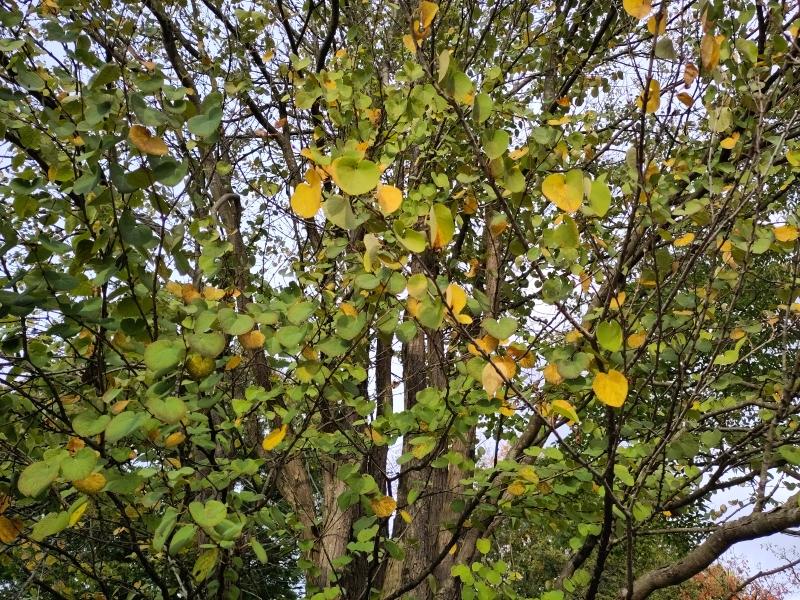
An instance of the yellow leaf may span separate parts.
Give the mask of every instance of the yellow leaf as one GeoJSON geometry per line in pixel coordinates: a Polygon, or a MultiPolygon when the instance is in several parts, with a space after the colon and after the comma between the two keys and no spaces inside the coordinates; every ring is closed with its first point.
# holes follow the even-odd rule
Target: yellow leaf
{"type": "Polygon", "coordinates": [[[81,438],[77,437],[70,437],[66,445],[66,448],[70,454],[75,454],[79,450],[85,447],[85,442],[81,438]]]}
{"type": "Polygon", "coordinates": [[[616,297],[611,299],[610,304],[610,308],[613,310],[619,310],[623,305],[626,299],[626,293],[624,291],[617,293],[616,297]]]}
{"type": "Polygon", "coordinates": [[[642,332],[638,332],[630,335],[627,339],[627,344],[629,348],[638,348],[642,346],[646,340],[646,333],[642,332]]]}
{"type": "Polygon", "coordinates": [[[290,201],[292,209],[295,213],[302,218],[313,218],[321,207],[321,186],[313,186],[305,182],[299,184],[295,189],[290,201]]]}
{"type": "Polygon", "coordinates": [[[557,412],[563,416],[565,416],[573,422],[579,422],[579,418],[572,404],[565,400],[561,399],[551,401],[551,407],[553,411],[557,412]]]}
{"type": "Polygon", "coordinates": [[[376,196],[380,209],[383,214],[391,214],[400,208],[403,198],[401,190],[392,185],[379,185],[376,192],[376,196]]]}
{"type": "Polygon", "coordinates": [[[475,339],[475,344],[470,343],[467,346],[468,351],[475,356],[481,356],[484,354],[489,354],[495,350],[499,343],[497,339],[487,333],[483,337],[475,339]]]}
{"type": "Polygon", "coordinates": [[[242,357],[239,355],[235,355],[230,357],[226,363],[224,369],[225,371],[229,371],[234,369],[240,365],[242,361],[242,357]]]}
{"type": "Polygon", "coordinates": [[[746,332],[740,328],[734,328],[729,335],[729,339],[736,341],[746,336],[746,332]]]}
{"type": "Polygon", "coordinates": [[[500,414],[507,417],[511,417],[515,414],[515,410],[504,398],[501,402],[501,405],[499,409],[500,414]]]}
{"type": "Polygon", "coordinates": [[[781,242],[791,242],[797,240],[799,235],[798,229],[796,227],[789,225],[784,225],[773,228],[773,232],[776,239],[781,242]]]}
{"type": "Polygon", "coordinates": [[[547,120],[547,124],[553,126],[559,126],[567,124],[571,122],[571,116],[567,115],[560,116],[562,117],[547,120]]]}
{"type": "Polygon", "coordinates": [[[666,30],[667,17],[666,13],[662,14],[658,14],[651,16],[647,23],[647,28],[650,33],[655,36],[664,34],[666,30]]]}
{"type": "Polygon", "coordinates": [[[732,135],[724,139],[720,142],[720,146],[724,149],[733,149],[736,145],[736,144],[740,137],[740,133],[735,131],[732,135]]]}
{"type": "Polygon", "coordinates": [[[225,290],[221,289],[211,286],[207,286],[203,289],[202,294],[206,300],[215,301],[222,299],[226,294],[225,290]]]}
{"type": "Polygon", "coordinates": [[[358,313],[357,309],[349,302],[344,302],[340,304],[339,309],[344,315],[351,317],[357,317],[358,313]]]}
{"type": "Polygon", "coordinates": [[[407,50],[413,54],[415,54],[417,49],[416,43],[412,35],[408,34],[402,35],[402,40],[403,44],[407,50]]]}
{"type": "Polygon", "coordinates": [[[517,160],[525,156],[529,153],[529,148],[527,145],[509,152],[509,158],[512,160],[517,160]]]}
{"type": "Polygon", "coordinates": [[[694,101],[691,95],[690,95],[685,92],[679,92],[676,96],[677,99],[686,106],[689,107],[693,105],[694,101]]]}
{"type": "Polygon", "coordinates": [[[460,323],[465,324],[470,324],[473,320],[467,315],[462,315],[461,312],[465,307],[467,302],[466,293],[458,284],[452,283],[448,285],[445,294],[445,300],[452,313],[453,317],[460,323]]]}
{"type": "Polygon", "coordinates": [[[524,466],[517,471],[521,477],[528,482],[534,484],[539,484],[539,477],[532,466],[524,466]]]}
{"type": "Polygon", "coordinates": [[[185,434],[181,431],[176,431],[167,436],[164,441],[164,448],[172,448],[177,446],[184,442],[186,438],[185,434]]]}
{"type": "Polygon", "coordinates": [[[74,526],[78,522],[89,507],[89,503],[90,502],[86,501],[75,509],[69,517],[69,527],[74,526]]]}
{"type": "Polygon", "coordinates": [[[646,17],[652,10],[651,0],[623,0],[623,8],[629,15],[636,19],[640,20],[646,17]]]}
{"type": "Polygon", "coordinates": [[[583,338],[583,334],[578,329],[573,329],[565,334],[565,341],[571,344],[575,343],[579,341],[583,338]]]}
{"type": "Polygon", "coordinates": [[[0,541],[5,544],[11,544],[16,539],[23,528],[23,525],[21,521],[17,519],[10,519],[4,516],[0,516],[0,541]]]}
{"type": "Polygon", "coordinates": [[[694,233],[689,232],[675,240],[674,239],[673,245],[676,247],[684,247],[690,245],[694,241],[695,237],[694,233]]]}
{"type": "Polygon", "coordinates": [[[559,173],[555,173],[547,176],[543,181],[542,186],[542,191],[546,198],[563,211],[569,213],[573,213],[579,209],[583,198],[583,188],[582,181],[579,187],[576,183],[568,183],[564,174],[559,173]]]}
{"type": "Polygon", "coordinates": [[[269,433],[264,439],[262,443],[262,448],[266,451],[270,451],[280,444],[285,437],[288,429],[288,424],[283,424],[278,428],[269,433]]]}
{"type": "Polygon", "coordinates": [[[182,285],[181,296],[184,302],[188,304],[196,299],[201,298],[201,294],[197,291],[191,283],[187,283],[182,285]]]}
{"type": "Polygon", "coordinates": [[[412,520],[411,514],[404,510],[400,510],[399,513],[404,522],[409,523],[411,523],[413,519],[412,520]]]}
{"type": "Polygon", "coordinates": [[[371,500],[371,506],[375,515],[380,518],[390,517],[395,510],[397,505],[395,499],[389,496],[383,496],[379,498],[371,500]]]}
{"type": "Polygon", "coordinates": [[[254,350],[263,347],[265,340],[264,334],[255,329],[247,333],[238,336],[239,341],[245,349],[254,350]]]}
{"type": "Polygon", "coordinates": [[[436,3],[424,0],[420,2],[419,11],[419,17],[420,25],[425,29],[429,28],[438,12],[439,7],[436,3]]]}
{"type": "Polygon", "coordinates": [[[516,481],[508,486],[507,491],[510,495],[515,496],[519,496],[525,493],[525,486],[521,481],[516,481]]]}
{"type": "Polygon", "coordinates": [[[165,143],[161,138],[152,136],[147,128],[140,125],[134,125],[130,128],[129,135],[129,140],[137,149],[146,154],[158,156],[162,156],[168,153],[168,148],[165,143]]]}
{"type": "MultiPolygon", "coordinates": [[[[652,78],[649,83],[647,96],[646,113],[652,113],[657,111],[660,105],[660,85],[658,81],[652,78]]],[[[644,92],[636,99],[636,105],[638,108],[642,108],[644,100],[644,92]]]]}
{"type": "Polygon", "coordinates": [[[685,86],[690,87],[697,77],[699,73],[699,70],[695,64],[690,62],[686,64],[683,77],[685,86]]]}
{"type": "Polygon", "coordinates": [[[172,281],[168,281],[165,286],[165,289],[173,295],[177,297],[182,297],[183,292],[183,288],[182,284],[172,281]]]}
{"type": "Polygon", "coordinates": [[[720,58],[720,43],[719,39],[710,33],[706,33],[702,38],[700,47],[701,65],[706,70],[713,70],[718,65],[720,58]]]}
{"type": "Polygon", "coordinates": [[[112,405],[110,410],[112,414],[116,415],[122,412],[128,404],[129,404],[130,400],[120,400],[112,405]]]}
{"type": "Polygon", "coordinates": [[[99,493],[106,486],[106,479],[102,473],[96,472],[83,479],[72,482],[72,485],[80,492],[91,495],[99,493]]]}
{"type": "Polygon", "coordinates": [[[560,384],[563,380],[563,378],[559,372],[555,364],[552,363],[545,366],[543,370],[543,375],[546,382],[552,385],[556,385],[560,384]]]}
{"type": "Polygon", "coordinates": [[[598,399],[603,403],[612,407],[621,407],[625,401],[628,393],[628,382],[624,375],[618,371],[612,369],[607,373],[598,372],[593,381],[592,388],[598,399]]]}
{"type": "Polygon", "coordinates": [[[482,372],[482,384],[489,397],[492,398],[496,396],[497,392],[505,382],[505,380],[510,380],[516,374],[516,365],[510,357],[505,356],[503,357],[494,357],[487,363],[482,372]]]}

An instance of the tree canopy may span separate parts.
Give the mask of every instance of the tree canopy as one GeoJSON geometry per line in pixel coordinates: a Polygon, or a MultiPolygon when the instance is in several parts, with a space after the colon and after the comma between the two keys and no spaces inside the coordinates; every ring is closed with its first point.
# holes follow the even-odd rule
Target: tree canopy
{"type": "Polygon", "coordinates": [[[800,526],[800,395],[799,6],[776,0],[397,0],[43,0],[39,3],[0,0],[0,588],[21,598],[294,598],[371,600],[504,598],[644,600],[690,580],[736,544],[800,526]],[[541,543],[521,561],[508,558],[521,535],[541,543]]]}

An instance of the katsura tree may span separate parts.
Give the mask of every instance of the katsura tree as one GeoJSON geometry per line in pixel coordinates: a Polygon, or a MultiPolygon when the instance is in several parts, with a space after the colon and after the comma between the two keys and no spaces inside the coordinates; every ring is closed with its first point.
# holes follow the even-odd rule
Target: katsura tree
{"type": "Polygon", "coordinates": [[[465,0],[457,2],[349,0],[43,0],[40,4],[0,0],[0,130],[3,134],[0,219],[0,559],[3,591],[16,597],[420,599],[523,597],[518,578],[534,577],[541,600],[610,598],[637,600],[691,579],[737,542],[800,526],[797,485],[800,474],[798,174],[800,167],[798,5],[787,1],[465,0]],[[512,568],[503,556],[503,527],[542,532],[548,551],[512,568]],[[740,499],[725,512],[716,499],[720,491],[740,499]],[[663,565],[643,552],[663,547],[663,565]]]}

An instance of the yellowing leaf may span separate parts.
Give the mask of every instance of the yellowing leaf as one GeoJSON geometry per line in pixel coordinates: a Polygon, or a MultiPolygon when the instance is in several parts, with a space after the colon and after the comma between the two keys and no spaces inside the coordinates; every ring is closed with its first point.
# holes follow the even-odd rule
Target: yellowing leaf
{"type": "Polygon", "coordinates": [[[509,158],[512,160],[517,160],[525,156],[529,153],[529,148],[527,145],[509,152],[509,158]]]}
{"type": "Polygon", "coordinates": [[[413,521],[411,514],[404,510],[400,510],[399,513],[404,522],[409,523],[413,521]]]}
{"type": "Polygon", "coordinates": [[[162,156],[168,153],[168,148],[165,143],[161,138],[152,136],[147,128],[140,125],[134,125],[130,128],[129,135],[129,139],[134,146],[143,153],[156,156],[162,156]]]}
{"type": "Polygon", "coordinates": [[[652,10],[651,0],[623,0],[623,9],[633,18],[640,20],[646,17],[652,10]]]}
{"type": "MultiPolygon", "coordinates": [[[[648,113],[652,113],[657,111],[660,105],[660,85],[658,81],[652,78],[649,83],[647,94],[647,102],[645,112],[648,113]]],[[[636,105],[639,109],[643,107],[645,93],[644,92],[637,98],[636,105]]]]}
{"type": "Polygon", "coordinates": [[[593,381],[592,388],[598,399],[603,403],[609,406],[617,408],[622,406],[626,399],[628,392],[628,382],[624,375],[618,371],[612,369],[607,373],[598,372],[593,381]]]}
{"type": "Polygon", "coordinates": [[[569,419],[569,420],[577,423],[580,419],[572,404],[565,400],[561,399],[551,401],[551,410],[569,419]]]}
{"type": "Polygon", "coordinates": [[[289,203],[295,213],[302,218],[313,218],[321,207],[321,186],[313,186],[304,182],[297,185],[289,203]]]}
{"type": "Polygon", "coordinates": [[[525,486],[521,481],[516,481],[508,486],[507,491],[510,495],[515,496],[519,496],[525,493],[525,486]]]}
{"type": "Polygon", "coordinates": [[[23,528],[23,525],[21,521],[17,519],[10,519],[7,517],[0,515],[0,542],[7,544],[11,544],[16,539],[23,528]]]}
{"type": "Polygon", "coordinates": [[[270,451],[277,447],[285,437],[288,429],[288,424],[284,424],[270,432],[264,439],[262,443],[262,448],[266,451],[270,451]]]}
{"type": "Polygon", "coordinates": [[[89,507],[89,503],[90,502],[86,501],[75,509],[69,516],[69,526],[71,527],[75,525],[81,518],[89,507]]]}
{"type": "Polygon", "coordinates": [[[773,233],[776,239],[781,242],[791,242],[797,240],[799,235],[800,235],[797,228],[793,226],[789,225],[783,225],[774,228],[773,233]]]}
{"type": "Polygon", "coordinates": [[[638,332],[630,335],[627,339],[627,344],[629,348],[638,348],[642,346],[646,340],[646,333],[642,332],[638,332]]]}
{"type": "Polygon", "coordinates": [[[452,214],[450,210],[445,204],[437,203],[432,206],[428,217],[431,243],[431,249],[439,249],[443,248],[449,244],[453,237],[455,230],[455,226],[452,214]]]}
{"type": "Polygon", "coordinates": [[[482,337],[475,339],[475,344],[470,343],[467,346],[468,351],[475,356],[481,356],[485,354],[489,354],[497,348],[498,344],[498,340],[489,334],[487,334],[482,337]]]}
{"type": "Polygon", "coordinates": [[[705,71],[713,70],[718,65],[720,58],[720,43],[719,39],[710,33],[706,33],[701,40],[700,50],[701,64],[705,71]]]}
{"type": "Polygon", "coordinates": [[[563,378],[559,372],[555,364],[552,363],[545,366],[543,370],[543,375],[546,382],[552,385],[556,385],[560,384],[563,380],[563,378]]]}
{"type": "Polygon", "coordinates": [[[667,17],[666,13],[662,14],[659,13],[650,17],[647,23],[647,28],[650,33],[655,36],[658,35],[662,35],[666,32],[667,17]]]}
{"type": "Polygon", "coordinates": [[[626,293],[624,291],[617,293],[616,297],[612,298],[610,302],[610,308],[613,310],[619,310],[623,306],[626,299],[626,293]]]}
{"type": "Polygon", "coordinates": [[[379,185],[376,192],[376,198],[379,205],[380,209],[383,214],[391,214],[400,208],[403,198],[401,190],[392,185],[379,185]]]}
{"type": "Polygon", "coordinates": [[[184,442],[186,438],[185,434],[181,431],[176,431],[167,436],[164,441],[164,448],[172,448],[177,446],[184,442]]]}
{"type": "Polygon", "coordinates": [[[684,247],[690,245],[694,241],[695,237],[694,233],[689,232],[675,240],[672,244],[676,247],[684,247]]]}
{"type": "Polygon", "coordinates": [[[729,335],[729,339],[736,341],[746,336],[746,332],[743,329],[739,328],[734,328],[729,335]]]}
{"type": "Polygon", "coordinates": [[[230,357],[226,363],[224,369],[225,371],[229,371],[235,369],[240,365],[242,361],[242,357],[239,355],[235,355],[230,357]]]}
{"type": "Polygon", "coordinates": [[[685,92],[679,92],[676,96],[677,99],[686,106],[689,107],[693,105],[694,101],[691,95],[690,95],[685,92]]]}
{"type": "Polygon", "coordinates": [[[542,191],[546,198],[563,211],[569,213],[573,213],[580,208],[583,198],[583,176],[581,171],[573,170],[566,174],[556,173],[547,176],[542,183],[542,191]]]}
{"type": "Polygon", "coordinates": [[[80,492],[91,495],[99,493],[106,486],[106,479],[102,473],[96,472],[83,479],[72,482],[72,485],[80,492]]]}
{"type": "Polygon", "coordinates": [[[510,357],[505,356],[503,357],[494,357],[487,363],[482,372],[482,384],[484,389],[490,398],[494,398],[499,390],[505,382],[505,380],[510,380],[516,374],[516,365],[510,357]]]}
{"type": "Polygon", "coordinates": [[[696,65],[690,62],[691,63],[687,63],[684,69],[684,76],[683,74],[684,83],[687,88],[691,86],[699,74],[699,70],[696,65]]]}
{"type": "Polygon", "coordinates": [[[438,12],[439,7],[436,3],[424,0],[420,2],[419,13],[419,17],[420,25],[425,29],[429,28],[438,12]]]}
{"type": "Polygon", "coordinates": [[[407,50],[413,54],[415,54],[417,49],[417,45],[414,37],[410,34],[406,34],[402,36],[402,40],[403,44],[407,50]]]}
{"type": "Polygon", "coordinates": [[[463,324],[469,324],[473,321],[470,316],[461,314],[461,311],[465,308],[467,299],[466,296],[466,292],[458,284],[452,283],[448,285],[445,294],[445,299],[446,303],[450,309],[455,320],[463,324]]]}
{"type": "Polygon", "coordinates": [[[375,515],[380,518],[386,518],[392,515],[396,508],[397,504],[394,498],[387,496],[383,496],[379,498],[371,500],[371,506],[375,515]]]}
{"type": "Polygon", "coordinates": [[[221,289],[211,286],[207,286],[203,289],[202,294],[206,300],[215,301],[222,299],[226,294],[225,290],[221,289]]]}
{"type": "Polygon", "coordinates": [[[254,350],[263,347],[265,340],[264,334],[260,331],[255,329],[238,336],[239,341],[245,349],[254,350]]]}
{"type": "Polygon", "coordinates": [[[736,145],[736,144],[740,137],[740,132],[734,132],[731,136],[727,137],[720,142],[720,146],[724,149],[733,149],[736,145]]]}
{"type": "Polygon", "coordinates": [[[343,314],[350,317],[354,317],[358,316],[358,312],[356,308],[352,304],[348,302],[344,302],[340,304],[339,309],[343,314]]]}

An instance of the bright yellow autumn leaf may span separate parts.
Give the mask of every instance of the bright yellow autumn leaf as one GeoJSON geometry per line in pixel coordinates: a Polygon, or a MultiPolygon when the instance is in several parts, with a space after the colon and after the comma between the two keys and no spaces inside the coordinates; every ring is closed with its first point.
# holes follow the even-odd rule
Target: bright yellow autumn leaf
{"type": "Polygon", "coordinates": [[[481,356],[485,354],[489,354],[495,350],[499,343],[497,339],[487,333],[483,337],[475,339],[475,343],[469,343],[467,346],[468,351],[475,356],[481,356]]]}
{"type": "Polygon", "coordinates": [[[202,292],[203,297],[207,300],[216,301],[222,299],[226,294],[225,290],[221,289],[211,286],[205,286],[202,292]]]}
{"type": "Polygon", "coordinates": [[[304,182],[296,187],[290,201],[291,206],[296,215],[302,218],[313,218],[321,207],[321,186],[314,186],[304,182]]]}
{"type": "Polygon", "coordinates": [[[245,349],[254,350],[263,347],[265,340],[264,334],[260,330],[254,330],[238,336],[239,341],[245,349]]]}
{"type": "Polygon", "coordinates": [[[86,494],[90,494],[90,495],[99,493],[106,486],[106,479],[102,473],[97,472],[91,474],[83,479],[72,482],[72,485],[79,491],[86,494]]]}
{"type": "Polygon", "coordinates": [[[623,8],[630,16],[636,19],[641,20],[648,16],[652,9],[651,0],[623,0],[623,8]]]}
{"type": "Polygon", "coordinates": [[[411,515],[407,511],[403,510],[402,509],[399,513],[404,522],[409,523],[411,523],[413,519],[411,515]]]}
{"type": "Polygon", "coordinates": [[[603,403],[609,406],[617,408],[622,406],[626,399],[628,392],[628,381],[622,373],[611,368],[608,373],[598,372],[593,381],[592,388],[598,399],[603,403]]]}
{"type": "Polygon", "coordinates": [[[75,509],[69,517],[69,527],[74,526],[78,522],[89,507],[89,502],[87,501],[75,509]]]}
{"type": "MultiPolygon", "coordinates": [[[[660,105],[660,84],[656,79],[651,79],[648,86],[647,101],[645,112],[648,113],[652,113],[657,111],[660,105]]],[[[643,91],[636,101],[636,106],[641,109],[643,105],[645,93],[643,91]]]]}
{"type": "Polygon", "coordinates": [[[371,506],[375,515],[380,518],[386,518],[391,516],[395,510],[397,505],[395,499],[389,496],[382,496],[382,497],[371,500],[371,506]]]}
{"type": "Polygon", "coordinates": [[[516,481],[508,486],[507,491],[510,495],[514,496],[518,496],[522,495],[525,491],[525,484],[519,481],[516,481]]]}
{"type": "Polygon", "coordinates": [[[460,314],[465,307],[467,300],[466,293],[462,287],[454,283],[450,283],[447,288],[445,294],[445,300],[447,305],[452,313],[453,318],[460,323],[464,324],[468,324],[472,323],[472,318],[467,315],[460,314]]]}
{"type": "Polygon", "coordinates": [[[793,226],[789,225],[781,225],[783,226],[778,226],[773,229],[773,233],[776,239],[781,242],[791,242],[796,240],[800,234],[799,233],[797,228],[793,226]]]}
{"type": "Polygon", "coordinates": [[[288,424],[284,424],[269,433],[264,439],[262,443],[262,448],[266,451],[270,451],[277,447],[285,437],[288,429],[288,424]]]}
{"type": "Polygon", "coordinates": [[[613,310],[618,310],[624,305],[626,298],[626,292],[620,291],[615,297],[611,299],[610,304],[610,308],[613,310]]]}
{"type": "Polygon", "coordinates": [[[151,135],[148,129],[140,125],[134,125],[130,128],[129,135],[129,139],[136,148],[145,154],[157,156],[162,156],[168,153],[168,147],[162,139],[151,135]]]}
{"type": "Polygon", "coordinates": [[[712,70],[718,65],[720,58],[720,39],[712,34],[710,33],[706,33],[701,40],[700,50],[701,64],[706,71],[712,70]]]}
{"type": "Polygon", "coordinates": [[[646,334],[643,332],[638,332],[630,335],[627,339],[627,343],[628,347],[633,349],[638,348],[642,346],[646,340],[646,334]]]}
{"type": "Polygon", "coordinates": [[[552,385],[557,385],[561,383],[564,379],[559,372],[555,364],[550,363],[545,366],[543,370],[543,375],[546,382],[552,385]]]}
{"type": "Polygon", "coordinates": [[[380,209],[383,214],[391,214],[400,208],[403,198],[401,190],[392,185],[378,185],[376,192],[376,198],[379,205],[380,209]]]}
{"type": "Polygon", "coordinates": [[[566,417],[572,421],[577,423],[580,420],[576,411],[573,405],[564,399],[556,399],[551,402],[551,409],[566,417]]]}
{"type": "Polygon", "coordinates": [[[673,245],[676,247],[684,247],[689,245],[693,242],[695,238],[695,233],[689,232],[673,241],[673,245]]]}
{"type": "Polygon", "coordinates": [[[731,136],[727,137],[720,142],[720,146],[724,149],[733,149],[738,141],[740,137],[740,132],[734,132],[731,136]]]}
{"type": "Polygon", "coordinates": [[[167,436],[164,441],[164,447],[168,449],[176,447],[184,442],[186,438],[185,434],[181,431],[176,431],[167,436]]]}
{"type": "Polygon", "coordinates": [[[493,357],[484,367],[482,373],[482,384],[484,389],[490,398],[494,398],[499,390],[504,384],[506,380],[510,380],[516,374],[516,364],[511,358],[507,356],[501,357],[493,357]]]}
{"type": "Polygon", "coordinates": [[[573,213],[580,208],[583,197],[583,186],[582,175],[579,181],[577,177],[572,176],[568,182],[566,175],[559,173],[554,173],[547,176],[542,183],[542,191],[545,197],[563,211],[569,213],[573,213]]]}
{"type": "Polygon", "coordinates": [[[654,36],[658,35],[662,35],[666,32],[667,17],[666,13],[664,14],[657,14],[652,16],[648,19],[647,26],[648,31],[654,36]]]}
{"type": "Polygon", "coordinates": [[[242,361],[242,357],[239,355],[234,355],[229,358],[226,363],[224,369],[225,371],[229,371],[235,369],[240,365],[242,361]]]}
{"type": "Polygon", "coordinates": [[[432,23],[440,7],[436,3],[424,0],[420,2],[419,11],[419,22],[423,29],[428,29],[432,23]]]}

